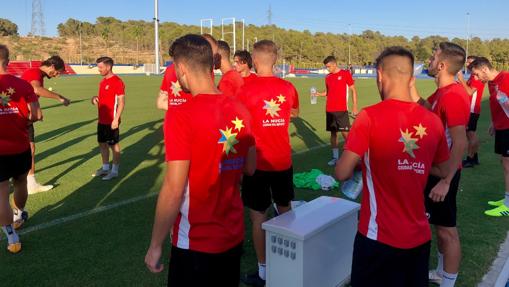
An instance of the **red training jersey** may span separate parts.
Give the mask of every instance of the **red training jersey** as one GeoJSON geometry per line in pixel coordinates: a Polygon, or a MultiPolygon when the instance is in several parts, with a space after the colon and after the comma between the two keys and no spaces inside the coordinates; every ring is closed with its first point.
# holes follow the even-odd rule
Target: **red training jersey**
{"type": "Polygon", "coordinates": [[[104,78],[100,83],[98,99],[99,98],[98,108],[99,114],[99,123],[107,125],[111,124],[116,116],[118,103],[118,97],[125,96],[125,87],[123,81],[117,75],[113,75],[113,76],[109,78],[104,78]]]}
{"type": "Polygon", "coordinates": [[[475,90],[471,96],[470,97],[470,111],[471,113],[480,114],[481,108],[481,102],[484,90],[485,84],[481,81],[479,80],[474,76],[472,74],[467,82],[467,84],[470,88],[475,89],[475,90]]]}
{"type": "Polygon", "coordinates": [[[243,168],[249,148],[255,145],[251,130],[250,115],[243,105],[236,99],[225,95],[196,95],[187,104],[175,109],[166,126],[166,161],[186,160],[190,161],[188,180],[179,214],[173,228],[172,244],[179,248],[208,253],[221,253],[238,245],[244,239],[244,216],[239,187],[243,168]]]}
{"type": "Polygon", "coordinates": [[[192,95],[183,91],[177,78],[174,63],[167,67],[160,87],[160,90],[168,93],[168,108],[175,107],[184,104],[193,97],[192,95]]]}
{"type": "Polygon", "coordinates": [[[248,84],[247,83],[252,81],[252,80],[257,78],[257,75],[254,73],[250,73],[249,76],[246,77],[242,77],[242,78],[244,82],[244,84],[248,84]]]}
{"type": "Polygon", "coordinates": [[[21,75],[21,78],[31,84],[32,81],[39,81],[42,87],[43,85],[44,87],[44,72],[38,68],[31,68],[27,70],[21,75]]]}
{"type": "Polygon", "coordinates": [[[449,153],[443,128],[438,117],[416,103],[393,100],[385,100],[378,104],[363,109],[355,120],[347,139],[345,149],[355,153],[362,158],[363,182],[363,191],[358,229],[360,233],[371,239],[396,248],[409,249],[423,244],[431,239],[431,232],[426,214],[423,193],[432,164],[442,163],[448,159],[449,153]]]}
{"type": "Polygon", "coordinates": [[[452,140],[449,129],[456,126],[463,126],[467,127],[468,125],[470,114],[470,102],[468,94],[464,88],[460,83],[456,82],[441,88],[438,88],[433,95],[430,96],[427,100],[432,106],[432,111],[439,116],[445,129],[448,145],[450,149],[452,146],[452,140]]]}
{"type": "Polygon", "coordinates": [[[30,149],[27,125],[29,113],[28,104],[39,101],[32,86],[25,81],[14,76],[3,73],[0,77],[0,155],[10,155],[22,153],[30,149]]]}
{"type": "Polygon", "coordinates": [[[331,73],[326,76],[325,81],[327,91],[326,110],[328,112],[337,112],[348,111],[348,103],[349,87],[354,85],[354,81],[350,72],[346,70],[341,70],[335,73],[331,73]]]}
{"type": "Polygon", "coordinates": [[[257,160],[257,169],[267,171],[282,171],[290,168],[292,164],[291,149],[288,130],[290,119],[292,109],[298,109],[299,105],[298,93],[295,88],[290,82],[272,76],[270,77],[258,77],[244,86],[239,94],[239,98],[244,104],[250,112],[253,119],[253,132],[256,140],[257,160]]]}
{"type": "Polygon", "coordinates": [[[224,94],[228,96],[232,96],[235,97],[239,93],[240,89],[244,84],[244,80],[243,79],[238,72],[232,69],[224,74],[222,76],[218,84],[218,89],[224,94]]]}
{"type": "Polygon", "coordinates": [[[509,129],[509,72],[504,71],[500,72],[494,80],[489,82],[490,101],[490,105],[491,115],[493,126],[496,130],[502,130],[509,129]]]}

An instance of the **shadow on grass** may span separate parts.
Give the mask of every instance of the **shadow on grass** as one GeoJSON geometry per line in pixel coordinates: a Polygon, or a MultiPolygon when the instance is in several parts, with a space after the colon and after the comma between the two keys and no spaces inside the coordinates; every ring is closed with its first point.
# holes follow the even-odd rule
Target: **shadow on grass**
{"type": "Polygon", "coordinates": [[[316,134],[316,128],[310,123],[306,120],[300,117],[292,118],[291,121],[297,130],[289,136],[293,137],[297,137],[303,141],[307,148],[312,148],[326,143],[316,134]]]}
{"type": "MultiPolygon", "coordinates": [[[[69,132],[71,132],[79,128],[89,124],[98,120],[94,118],[94,119],[85,120],[80,122],[73,123],[69,125],[50,131],[45,133],[41,135],[36,135],[35,139],[35,143],[36,143],[48,140],[52,140],[57,138],[69,132]]],[[[37,126],[34,127],[37,128],[37,126]]]]}
{"type": "MultiPolygon", "coordinates": [[[[81,173],[83,177],[87,177],[91,179],[60,201],[45,207],[40,210],[30,218],[35,222],[40,222],[74,214],[112,203],[128,199],[151,192],[162,171],[162,164],[164,160],[164,145],[162,141],[162,135],[161,120],[156,120],[132,128],[120,136],[124,139],[146,129],[151,132],[144,136],[138,141],[126,147],[122,152],[119,177],[110,181],[104,181],[99,178],[90,177],[95,170],[85,170],[81,173]],[[149,152],[156,146],[156,152],[149,152]],[[146,165],[135,171],[141,164],[146,165]]],[[[56,182],[67,173],[73,170],[78,169],[87,161],[99,154],[99,148],[96,146],[86,153],[75,156],[47,168],[73,161],[73,164],[54,177],[50,182],[56,182]]]]}
{"type": "MultiPolygon", "coordinates": [[[[59,103],[58,104],[54,104],[49,106],[46,106],[41,108],[42,110],[46,110],[58,107],[64,107],[63,104],[59,103]]],[[[71,105],[82,102],[89,100],[90,99],[81,99],[77,100],[71,100],[71,105]]]]}

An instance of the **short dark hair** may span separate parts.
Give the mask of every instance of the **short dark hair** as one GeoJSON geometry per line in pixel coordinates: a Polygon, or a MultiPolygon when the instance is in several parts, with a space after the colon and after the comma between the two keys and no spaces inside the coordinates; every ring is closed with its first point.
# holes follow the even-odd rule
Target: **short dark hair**
{"type": "Polygon", "coordinates": [[[202,34],[201,36],[217,45],[217,41],[218,42],[211,34],[205,33],[206,34],[202,34]]]}
{"type": "Polygon", "coordinates": [[[231,53],[230,47],[226,41],[220,40],[218,41],[217,42],[218,50],[219,50],[221,54],[228,58],[230,57],[230,53],[231,53]]]}
{"type": "Polygon", "coordinates": [[[465,59],[470,60],[471,59],[475,61],[478,57],[479,56],[470,55],[465,59]]]}
{"type": "Polygon", "coordinates": [[[114,63],[113,59],[111,57],[103,56],[104,57],[99,57],[96,61],[97,64],[102,63],[106,64],[104,65],[108,65],[112,67],[113,67],[114,63]]]}
{"type": "Polygon", "coordinates": [[[175,40],[172,44],[170,48],[170,54],[172,55],[175,62],[183,62],[187,63],[191,67],[200,69],[204,71],[211,72],[213,65],[213,60],[212,49],[210,43],[202,36],[194,34],[187,34],[175,40]]]}
{"type": "Polygon", "coordinates": [[[478,69],[484,67],[488,67],[490,70],[494,68],[493,67],[489,60],[487,58],[483,57],[477,57],[468,67],[469,70],[471,70],[474,68],[478,69]]]}
{"type": "Polygon", "coordinates": [[[60,71],[64,71],[65,69],[65,64],[63,60],[60,56],[56,55],[54,55],[49,58],[41,63],[41,66],[44,66],[49,67],[54,66],[55,70],[60,71]]]}
{"type": "Polygon", "coordinates": [[[331,62],[332,62],[336,63],[337,61],[335,57],[331,55],[329,56],[328,56],[323,60],[323,64],[326,65],[331,62]]]}
{"type": "Polygon", "coordinates": [[[2,44],[0,44],[0,62],[1,62],[5,65],[7,65],[9,61],[9,50],[7,46],[2,44]]]}
{"type": "Polygon", "coordinates": [[[238,57],[241,62],[247,64],[249,68],[250,69],[251,69],[253,65],[252,62],[252,58],[250,53],[246,50],[239,50],[234,53],[234,57],[238,57]]]}
{"type": "Polygon", "coordinates": [[[261,40],[253,44],[253,51],[255,52],[259,52],[271,54],[277,58],[278,53],[278,49],[276,44],[273,41],[269,40],[261,40]]]}
{"type": "Polygon", "coordinates": [[[450,42],[441,42],[438,46],[441,52],[439,56],[440,59],[445,60],[450,64],[448,71],[451,74],[457,74],[461,70],[465,63],[466,58],[466,54],[464,49],[460,46],[454,43],[450,42]]]}
{"type": "Polygon", "coordinates": [[[375,67],[382,67],[383,65],[384,59],[390,56],[396,56],[405,57],[409,59],[411,63],[411,65],[413,70],[414,62],[414,57],[412,53],[407,49],[403,47],[399,46],[390,46],[392,47],[388,47],[382,51],[380,55],[376,58],[375,63],[375,67]]]}

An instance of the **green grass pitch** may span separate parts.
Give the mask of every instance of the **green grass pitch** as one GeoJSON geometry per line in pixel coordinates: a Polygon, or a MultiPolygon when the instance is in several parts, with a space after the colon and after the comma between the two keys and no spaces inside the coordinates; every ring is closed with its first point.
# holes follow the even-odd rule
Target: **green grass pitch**
{"type": "MultiPolygon", "coordinates": [[[[45,85],[74,100],[70,107],[64,107],[46,99],[41,100],[45,121],[36,124],[37,175],[39,182],[56,184],[54,191],[30,196],[27,205],[30,218],[24,229],[31,232],[21,235],[23,250],[19,255],[11,255],[5,250],[6,240],[0,241],[0,286],[163,286],[166,282],[167,273],[153,275],[144,266],[144,256],[150,239],[156,196],[161,185],[164,166],[164,150],[162,130],[163,112],[155,109],[155,99],[159,89],[161,77],[123,76],[126,86],[126,106],[121,126],[121,139],[122,155],[119,178],[108,183],[90,176],[101,165],[96,139],[96,126],[97,110],[89,101],[97,93],[100,77],[66,77],[47,81],[45,85]],[[91,210],[100,211],[101,207],[114,205],[132,199],[137,200],[102,212],[86,213],[91,210]],[[37,230],[32,229],[48,222],[57,222],[52,226],[37,230]],[[58,221],[71,216],[70,221],[58,221]]],[[[474,286],[479,282],[490,266],[506,234],[509,218],[489,218],[483,215],[487,201],[501,199],[503,192],[502,168],[497,157],[493,152],[493,139],[486,134],[490,114],[485,100],[478,130],[481,142],[480,158],[481,166],[463,171],[458,199],[459,227],[462,242],[463,258],[457,286],[474,286]]],[[[294,155],[294,168],[296,172],[318,168],[328,173],[334,172],[327,164],[331,154],[328,147],[316,148],[328,144],[328,135],[325,131],[324,98],[319,98],[317,105],[310,105],[309,88],[313,86],[323,89],[323,79],[291,79],[300,93],[301,111],[300,118],[293,121],[290,131],[293,148],[298,154],[294,155]]],[[[356,80],[360,107],[379,102],[375,80],[356,80]]],[[[245,272],[255,270],[256,260],[250,237],[249,221],[246,216],[247,230],[242,268],[245,272]]],[[[321,192],[296,190],[296,199],[310,200],[321,195],[342,196],[338,191],[321,192]]],[[[417,84],[422,95],[427,96],[436,89],[432,80],[419,80],[417,84]]],[[[164,257],[167,266],[168,241],[164,257]]],[[[435,265],[434,250],[430,264],[435,265]]]]}

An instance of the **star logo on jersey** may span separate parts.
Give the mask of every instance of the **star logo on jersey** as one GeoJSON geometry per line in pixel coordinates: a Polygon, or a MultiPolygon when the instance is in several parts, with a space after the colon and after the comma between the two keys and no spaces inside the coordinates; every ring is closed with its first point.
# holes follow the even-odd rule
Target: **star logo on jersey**
{"type": "Polygon", "coordinates": [[[105,88],[105,90],[109,90],[109,85],[106,85],[105,88]]]}
{"type": "Polygon", "coordinates": [[[420,122],[418,126],[414,126],[412,127],[416,130],[415,134],[417,137],[418,135],[421,140],[426,134],[427,136],[426,130],[428,129],[423,126],[422,125],[420,122]]]}
{"type": "Polygon", "coordinates": [[[223,144],[223,150],[228,156],[230,152],[233,153],[237,153],[236,149],[233,146],[240,142],[236,139],[237,133],[232,133],[232,128],[225,127],[227,128],[224,130],[220,129],[219,132],[220,130],[221,137],[218,142],[219,144],[223,144]]]}
{"type": "Polygon", "coordinates": [[[11,87],[10,86],[7,90],[7,94],[12,95],[15,93],[15,89],[11,87]]]}
{"type": "Polygon", "coordinates": [[[338,78],[337,78],[339,81],[342,80],[342,76],[338,76],[338,78]]]}
{"type": "Polygon", "coordinates": [[[403,152],[405,152],[411,156],[413,158],[415,158],[414,150],[419,149],[419,147],[417,144],[418,138],[413,138],[413,133],[408,131],[408,128],[404,131],[400,130],[401,134],[401,139],[400,137],[399,142],[402,142],[404,145],[403,152]]]}
{"type": "Polygon", "coordinates": [[[234,129],[236,129],[239,133],[243,127],[246,127],[243,124],[243,120],[238,119],[238,117],[236,117],[235,120],[230,121],[235,125],[234,129]]]}
{"type": "Polygon", "coordinates": [[[284,103],[286,100],[286,98],[282,95],[281,95],[277,97],[280,104],[284,103]]]}
{"type": "Polygon", "coordinates": [[[9,95],[7,93],[3,92],[1,93],[0,94],[0,105],[2,105],[4,107],[10,106],[9,101],[10,103],[11,99],[9,95]]]}
{"type": "Polygon", "coordinates": [[[279,116],[278,111],[281,111],[280,104],[278,104],[276,100],[272,99],[269,101],[264,100],[265,104],[266,105],[262,108],[266,110],[266,115],[270,115],[272,117],[279,116]]]}
{"type": "Polygon", "coordinates": [[[182,91],[180,84],[177,80],[176,82],[171,82],[171,90],[174,96],[178,97],[180,96],[180,92],[182,91]]]}

